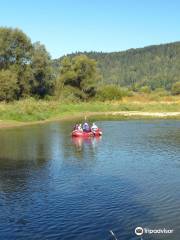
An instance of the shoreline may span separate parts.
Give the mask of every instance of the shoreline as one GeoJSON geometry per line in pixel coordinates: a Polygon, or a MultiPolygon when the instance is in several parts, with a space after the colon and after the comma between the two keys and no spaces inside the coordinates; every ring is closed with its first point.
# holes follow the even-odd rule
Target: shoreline
{"type": "Polygon", "coordinates": [[[57,117],[44,120],[36,121],[30,121],[24,122],[9,120],[0,120],[0,129],[6,129],[11,128],[28,126],[40,124],[44,124],[50,122],[57,122],[61,121],[70,120],[87,117],[103,117],[107,118],[108,116],[111,120],[113,116],[115,120],[116,119],[136,119],[176,119],[180,120],[180,112],[151,112],[131,111],[115,111],[109,112],[87,112],[77,113],[69,115],[70,113],[66,115],[61,117],[57,117]]]}

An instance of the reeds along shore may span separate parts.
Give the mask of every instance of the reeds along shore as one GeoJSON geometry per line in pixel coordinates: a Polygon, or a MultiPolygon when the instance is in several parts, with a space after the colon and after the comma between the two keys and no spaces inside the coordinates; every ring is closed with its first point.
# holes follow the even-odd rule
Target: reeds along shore
{"type": "Polygon", "coordinates": [[[111,115],[115,117],[122,116],[131,118],[136,117],[149,117],[180,118],[180,96],[162,98],[157,101],[153,100],[151,96],[144,96],[127,97],[120,101],[112,101],[102,102],[96,101],[75,103],[65,102],[50,100],[36,100],[32,98],[22,100],[8,103],[2,102],[0,104],[0,125],[7,125],[12,122],[23,123],[52,120],[59,119],[70,118],[78,116],[91,115],[99,115],[103,116],[111,115]]]}

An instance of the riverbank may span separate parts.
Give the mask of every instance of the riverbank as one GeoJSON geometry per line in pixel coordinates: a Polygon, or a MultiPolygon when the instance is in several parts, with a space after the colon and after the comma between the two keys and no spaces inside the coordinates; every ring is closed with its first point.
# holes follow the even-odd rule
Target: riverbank
{"type": "Polygon", "coordinates": [[[49,121],[53,121],[66,120],[75,118],[84,119],[85,115],[86,117],[91,118],[98,116],[98,118],[115,119],[123,119],[156,118],[167,118],[180,119],[180,102],[178,98],[176,101],[163,101],[159,102],[151,101],[146,101],[148,102],[133,99],[133,100],[125,98],[123,101],[109,102],[99,102],[77,103],[63,103],[56,101],[46,101],[30,99],[23,100],[11,103],[0,103],[0,128],[6,128],[18,126],[22,126],[40,123],[44,123],[49,121]]]}
{"type": "Polygon", "coordinates": [[[5,128],[9,128],[25,126],[39,124],[41,124],[54,121],[62,121],[76,119],[84,119],[85,115],[89,120],[98,117],[98,119],[110,119],[108,120],[117,119],[166,119],[179,119],[180,121],[180,112],[156,112],[150,113],[152,112],[148,112],[128,111],[130,112],[124,111],[120,111],[122,112],[89,112],[71,115],[68,115],[57,118],[51,118],[46,120],[36,121],[20,122],[11,120],[13,121],[0,120],[0,129],[5,128]]]}

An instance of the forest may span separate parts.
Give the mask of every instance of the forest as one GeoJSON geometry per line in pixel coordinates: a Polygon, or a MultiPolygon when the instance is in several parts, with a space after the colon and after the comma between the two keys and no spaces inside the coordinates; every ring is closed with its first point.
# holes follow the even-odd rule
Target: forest
{"type": "MultiPolygon", "coordinates": [[[[73,56],[81,54],[85,55],[96,60],[101,73],[103,77],[103,84],[116,84],[122,86],[130,87],[135,90],[136,90],[143,86],[149,86],[153,91],[157,88],[163,88],[167,90],[170,90],[173,84],[173,83],[180,82],[180,42],[176,42],[172,43],[152,46],[136,49],[130,49],[126,51],[118,52],[107,53],[99,52],[82,52],[68,55],[73,56]]],[[[56,67],[62,58],[54,60],[56,67]]]]}
{"type": "Polygon", "coordinates": [[[142,93],[150,93],[153,91],[157,91],[169,94],[176,95],[180,94],[180,42],[178,42],[136,49],[131,49],[126,51],[109,53],[95,52],[79,52],[70,54],[56,59],[52,59],[45,46],[39,42],[32,43],[30,38],[24,32],[19,29],[0,27],[0,101],[12,101],[32,97],[36,99],[51,99],[61,100],[65,99],[71,101],[85,101],[93,99],[103,100],[109,100],[120,99],[125,95],[130,96],[137,92],[142,93]]]}

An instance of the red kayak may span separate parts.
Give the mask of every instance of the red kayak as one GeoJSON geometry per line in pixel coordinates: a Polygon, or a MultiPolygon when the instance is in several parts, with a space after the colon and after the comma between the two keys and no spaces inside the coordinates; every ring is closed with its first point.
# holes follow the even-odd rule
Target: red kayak
{"type": "Polygon", "coordinates": [[[102,134],[102,133],[101,129],[98,129],[98,130],[91,132],[93,131],[88,132],[78,131],[80,130],[75,130],[72,132],[72,136],[75,137],[86,137],[101,136],[102,134]]]}

